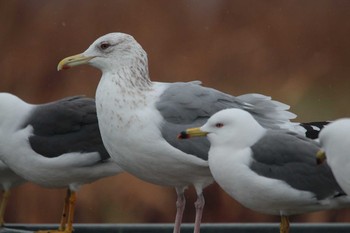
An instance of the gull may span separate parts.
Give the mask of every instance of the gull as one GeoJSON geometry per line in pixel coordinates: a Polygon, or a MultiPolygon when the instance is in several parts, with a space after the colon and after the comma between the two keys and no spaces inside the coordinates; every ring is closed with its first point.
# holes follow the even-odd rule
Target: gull
{"type": "Polygon", "coordinates": [[[266,129],[257,122],[250,113],[241,109],[225,109],[211,116],[205,124],[199,128],[190,128],[180,134],[178,138],[186,138],[207,136],[211,144],[209,152],[209,164],[210,170],[216,182],[232,197],[246,207],[259,212],[281,216],[280,233],[289,233],[289,223],[288,216],[296,214],[320,210],[349,207],[350,199],[338,185],[329,167],[325,164],[318,166],[315,161],[315,153],[321,148],[315,141],[286,130],[276,130],[266,129]]]}
{"type": "Polygon", "coordinates": [[[97,122],[95,103],[93,99],[80,96],[66,98],[53,102],[38,105],[28,104],[16,96],[9,93],[0,93],[0,159],[14,172],[26,180],[47,188],[67,188],[67,192],[59,230],[41,231],[39,232],[58,232],[71,233],[76,199],[76,192],[81,185],[93,182],[101,178],[114,175],[123,171],[110,157],[103,145],[97,122]]]}
{"type": "Polygon", "coordinates": [[[199,233],[203,208],[205,203],[203,195],[203,189],[214,181],[208,166],[208,157],[209,143],[205,138],[192,141],[180,141],[176,139],[177,132],[187,128],[205,122],[213,113],[226,108],[240,108],[250,111],[261,124],[268,128],[290,128],[302,134],[307,132],[306,128],[298,123],[291,123],[290,120],[296,116],[288,111],[289,106],[273,100],[269,97],[258,94],[249,94],[236,97],[226,94],[214,89],[201,86],[199,81],[170,83],[152,82],[149,77],[147,54],[138,42],[130,35],[122,33],[110,33],[99,38],[83,53],[68,57],[60,61],[58,65],[58,70],[68,69],[74,66],[87,64],[102,70],[102,76],[95,94],[98,120],[104,145],[111,156],[124,170],[143,180],[154,184],[175,187],[177,195],[174,232],[179,233],[185,204],[184,190],[190,185],[194,185],[197,195],[197,199],[195,203],[196,213],[194,228],[194,232],[199,233]]]}
{"type": "Polygon", "coordinates": [[[317,157],[318,163],[322,163],[327,157],[327,162],[331,168],[333,172],[335,177],[339,184],[348,195],[350,194],[350,184],[349,180],[350,176],[350,155],[349,151],[350,143],[350,139],[349,135],[350,131],[350,118],[341,118],[331,123],[321,131],[319,139],[322,149],[317,153],[317,157]]]}

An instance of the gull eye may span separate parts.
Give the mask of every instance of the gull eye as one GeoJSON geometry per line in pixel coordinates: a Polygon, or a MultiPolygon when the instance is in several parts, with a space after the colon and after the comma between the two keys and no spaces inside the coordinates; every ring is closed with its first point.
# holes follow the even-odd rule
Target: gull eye
{"type": "Polygon", "coordinates": [[[225,125],[222,123],[216,123],[215,126],[217,128],[221,128],[225,125]]]}
{"type": "Polygon", "coordinates": [[[111,44],[107,42],[102,42],[100,45],[101,50],[105,50],[111,46],[111,44]]]}

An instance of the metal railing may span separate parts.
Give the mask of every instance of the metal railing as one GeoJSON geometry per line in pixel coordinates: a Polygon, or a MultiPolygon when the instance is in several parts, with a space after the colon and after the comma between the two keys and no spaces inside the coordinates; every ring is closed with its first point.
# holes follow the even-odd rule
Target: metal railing
{"type": "MultiPolygon", "coordinates": [[[[172,233],[173,229],[173,224],[74,224],[74,233],[172,233]]],[[[279,225],[275,223],[262,223],[224,224],[207,224],[201,224],[201,233],[253,233],[257,232],[262,233],[279,233],[279,225]]],[[[322,223],[320,224],[292,223],[290,227],[290,233],[350,233],[350,224],[342,223],[322,223]]],[[[6,224],[4,228],[0,229],[0,233],[28,233],[36,230],[57,229],[58,225],[54,224],[6,224]]],[[[181,233],[193,233],[193,224],[182,224],[181,233]]]]}

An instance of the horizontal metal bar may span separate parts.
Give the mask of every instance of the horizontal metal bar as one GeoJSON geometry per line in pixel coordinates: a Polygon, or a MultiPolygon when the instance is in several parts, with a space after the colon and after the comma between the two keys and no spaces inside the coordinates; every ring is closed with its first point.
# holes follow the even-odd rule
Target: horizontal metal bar
{"type": "MultiPolygon", "coordinates": [[[[173,224],[74,224],[74,233],[149,233],[172,233],[173,229],[173,224]]],[[[250,223],[236,224],[226,223],[220,224],[214,223],[216,224],[201,224],[201,233],[251,233],[255,232],[264,233],[279,233],[279,224],[273,223],[250,223]]],[[[342,223],[317,223],[313,224],[299,223],[291,223],[290,233],[350,233],[350,224],[342,223]]],[[[0,233],[27,233],[39,230],[55,229],[59,228],[57,224],[6,224],[4,228],[0,229],[0,233]]],[[[182,224],[181,233],[193,233],[193,224],[182,224]]]]}

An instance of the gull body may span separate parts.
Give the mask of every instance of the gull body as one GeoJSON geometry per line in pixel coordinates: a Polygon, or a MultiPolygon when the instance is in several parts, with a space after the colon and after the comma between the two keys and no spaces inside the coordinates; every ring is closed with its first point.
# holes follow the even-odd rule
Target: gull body
{"type": "Polygon", "coordinates": [[[350,205],[350,200],[337,183],[329,167],[325,164],[317,166],[314,155],[321,147],[314,141],[286,130],[272,130],[263,128],[248,112],[240,109],[227,109],[214,114],[202,127],[190,129],[180,135],[207,136],[211,144],[209,152],[209,167],[216,182],[230,195],[246,207],[259,212],[281,216],[281,232],[289,232],[289,225],[287,217],[290,215],[334,208],[344,208],[350,205]]]}
{"type": "Polygon", "coordinates": [[[349,135],[350,131],[350,118],[343,118],[335,121],[331,123],[321,131],[319,139],[322,149],[325,154],[327,158],[327,162],[332,169],[335,177],[339,184],[348,195],[350,194],[350,180],[349,182],[350,174],[350,155],[349,151],[350,147],[350,139],[349,135]]]}
{"type": "Polygon", "coordinates": [[[69,215],[67,222],[67,229],[63,222],[60,230],[71,233],[74,210],[75,193],[81,185],[93,182],[101,178],[114,175],[123,171],[109,156],[103,145],[97,121],[95,103],[93,99],[82,97],[71,97],[49,103],[38,105],[28,104],[16,96],[8,93],[0,93],[0,159],[12,170],[24,179],[48,188],[68,188],[70,196],[66,198],[66,208],[63,215],[69,215]],[[71,205],[68,211],[69,201],[71,205]]]}

